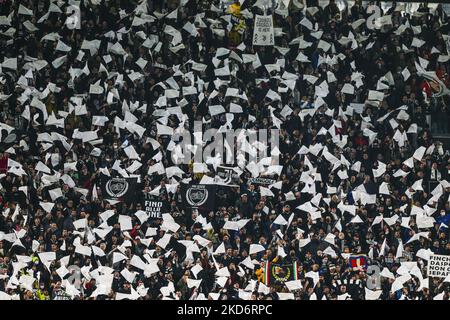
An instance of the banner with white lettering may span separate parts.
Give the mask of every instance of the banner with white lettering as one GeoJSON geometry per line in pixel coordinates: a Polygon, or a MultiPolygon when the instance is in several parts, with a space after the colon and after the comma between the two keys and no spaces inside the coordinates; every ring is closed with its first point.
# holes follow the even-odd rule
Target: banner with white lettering
{"type": "Polygon", "coordinates": [[[275,44],[274,40],[274,36],[273,17],[271,16],[256,15],[255,20],[253,38],[253,45],[264,46],[272,46],[275,44]]]}
{"type": "Polygon", "coordinates": [[[156,197],[145,193],[144,198],[144,205],[146,213],[149,215],[149,218],[156,219],[161,219],[163,213],[167,213],[168,211],[168,203],[165,201],[163,201],[156,197]]]}
{"type": "Polygon", "coordinates": [[[277,180],[266,178],[261,178],[257,177],[259,178],[252,178],[248,179],[248,184],[268,185],[274,184],[276,181],[277,180]]]}
{"type": "Polygon", "coordinates": [[[447,277],[450,273],[450,256],[444,255],[439,255],[433,254],[432,256],[431,254],[428,263],[428,276],[431,277],[436,277],[443,278],[447,277]]]}

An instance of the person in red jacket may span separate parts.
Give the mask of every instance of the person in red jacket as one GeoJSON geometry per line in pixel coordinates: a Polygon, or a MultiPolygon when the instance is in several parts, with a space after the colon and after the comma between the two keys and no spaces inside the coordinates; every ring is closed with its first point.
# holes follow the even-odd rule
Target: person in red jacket
{"type": "Polygon", "coordinates": [[[432,94],[433,91],[429,82],[427,79],[424,79],[421,83],[420,85],[421,91],[426,93],[427,97],[428,98],[429,98],[433,95],[432,94]]]}
{"type": "Polygon", "coordinates": [[[359,133],[357,137],[355,139],[355,143],[357,146],[361,146],[368,145],[368,141],[367,140],[362,134],[363,133],[359,133]]]}

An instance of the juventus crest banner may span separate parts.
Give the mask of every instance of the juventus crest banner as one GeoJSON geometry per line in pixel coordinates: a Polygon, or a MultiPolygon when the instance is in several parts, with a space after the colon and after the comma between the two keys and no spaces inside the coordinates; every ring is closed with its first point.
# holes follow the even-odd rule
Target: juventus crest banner
{"type": "Polygon", "coordinates": [[[214,209],[217,185],[199,185],[181,184],[181,191],[183,204],[186,209],[197,209],[200,211],[208,211],[214,209]]]}
{"type": "Polygon", "coordinates": [[[215,182],[220,185],[228,186],[233,187],[238,187],[239,185],[239,175],[238,173],[234,171],[234,169],[230,167],[218,166],[217,169],[216,177],[215,178],[215,182]]]}
{"type": "Polygon", "coordinates": [[[253,45],[264,46],[271,46],[275,45],[274,39],[274,35],[273,18],[271,15],[265,16],[260,15],[256,15],[255,18],[253,38],[253,45]]]}
{"type": "Polygon", "coordinates": [[[117,177],[111,178],[103,181],[102,186],[102,193],[104,199],[108,199],[122,201],[134,201],[136,193],[135,191],[137,183],[137,178],[128,178],[117,177]]]}

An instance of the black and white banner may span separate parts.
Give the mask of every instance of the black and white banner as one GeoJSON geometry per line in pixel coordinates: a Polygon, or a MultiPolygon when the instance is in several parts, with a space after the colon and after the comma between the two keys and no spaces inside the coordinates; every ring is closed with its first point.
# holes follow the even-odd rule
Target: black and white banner
{"type": "Polygon", "coordinates": [[[183,204],[186,209],[197,209],[200,211],[208,211],[214,209],[217,185],[195,185],[185,184],[181,183],[181,192],[183,204]]]}
{"type": "Polygon", "coordinates": [[[137,178],[128,178],[116,177],[114,178],[110,178],[103,180],[102,186],[102,194],[104,199],[108,199],[122,201],[134,201],[135,199],[137,182],[137,178]]]}
{"type": "Polygon", "coordinates": [[[240,182],[239,175],[238,173],[234,171],[231,167],[218,166],[217,169],[215,178],[215,182],[219,185],[224,185],[229,186],[238,187],[240,182]]]}
{"type": "Polygon", "coordinates": [[[261,178],[257,177],[259,178],[251,178],[248,180],[248,184],[268,185],[274,184],[276,181],[277,180],[266,178],[261,178]]]}
{"type": "Polygon", "coordinates": [[[273,17],[270,15],[256,15],[255,18],[254,28],[253,41],[253,45],[264,46],[272,46],[275,44],[274,40],[274,36],[273,17]]]}
{"type": "Polygon", "coordinates": [[[163,201],[154,196],[145,193],[144,198],[144,205],[146,213],[149,214],[149,218],[157,219],[158,218],[162,219],[162,214],[168,212],[168,203],[165,201],[163,201]]]}
{"type": "Polygon", "coordinates": [[[449,276],[450,274],[450,256],[448,255],[443,255],[431,254],[429,258],[428,265],[428,276],[431,277],[445,278],[449,276]]]}

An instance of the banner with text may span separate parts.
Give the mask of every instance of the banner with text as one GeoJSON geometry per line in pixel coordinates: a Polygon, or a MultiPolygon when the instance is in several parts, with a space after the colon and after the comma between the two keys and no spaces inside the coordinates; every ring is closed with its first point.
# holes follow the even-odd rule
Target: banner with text
{"type": "Polygon", "coordinates": [[[274,179],[265,178],[261,178],[257,177],[259,178],[252,178],[248,179],[248,184],[268,185],[274,184],[277,181],[274,179]]]}
{"type": "Polygon", "coordinates": [[[255,20],[253,38],[253,45],[264,46],[272,46],[275,44],[274,39],[274,33],[273,20],[272,16],[255,15],[255,20]]]}
{"type": "Polygon", "coordinates": [[[158,197],[153,196],[149,194],[145,194],[144,197],[144,205],[146,213],[149,215],[149,218],[157,219],[161,219],[163,213],[167,213],[168,211],[168,203],[165,201],[160,200],[158,197]]]}
{"type": "Polygon", "coordinates": [[[432,256],[431,254],[428,263],[428,276],[431,277],[436,277],[443,278],[447,277],[450,273],[450,256],[444,255],[437,255],[433,254],[432,256]]]}

